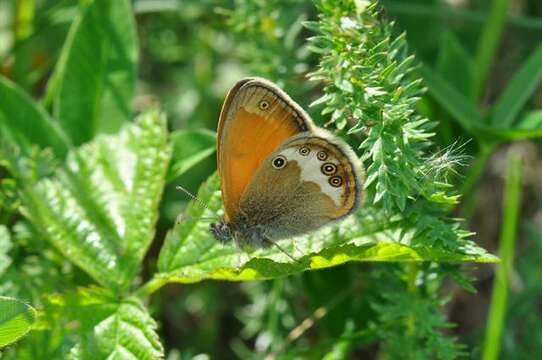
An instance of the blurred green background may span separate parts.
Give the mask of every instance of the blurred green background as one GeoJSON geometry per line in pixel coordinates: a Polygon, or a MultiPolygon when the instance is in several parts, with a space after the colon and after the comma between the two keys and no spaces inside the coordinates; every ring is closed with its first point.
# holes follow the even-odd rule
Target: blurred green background
{"type": "MultiPolygon", "coordinates": [[[[460,141],[468,158],[455,180],[464,197],[453,213],[466,218],[466,226],[476,233],[474,240],[481,246],[497,254],[502,221],[503,196],[507,153],[516,153],[523,159],[522,198],[514,260],[509,286],[510,290],[501,346],[501,359],[531,359],[542,355],[542,211],[542,92],[540,83],[542,64],[542,2],[538,0],[383,0],[384,16],[396,22],[398,31],[406,31],[410,50],[424,64],[421,71],[429,90],[420,103],[419,110],[430,119],[438,121],[436,140],[439,150],[460,141]],[[485,130],[481,124],[466,125],[458,103],[446,91],[449,87],[473,103],[487,123],[492,123],[491,115],[517,106],[513,120],[493,123],[499,131],[485,130]],[[507,90],[522,93],[522,101],[491,108],[507,90]],[[528,58],[535,69],[516,79],[528,58]],[[514,89],[508,87],[515,78],[514,89]]],[[[225,92],[240,78],[249,75],[260,75],[276,81],[323,126],[327,119],[307,107],[321,92],[316,83],[306,81],[306,74],[317,65],[319,58],[307,49],[305,38],[311,35],[301,22],[317,18],[316,8],[310,0],[231,1],[133,0],[140,49],[135,106],[136,112],[156,104],[167,113],[169,129],[215,129],[225,92]]],[[[379,291],[379,286],[373,286],[369,272],[394,272],[393,265],[375,265],[351,263],[333,269],[305,273],[279,280],[241,283],[213,282],[166,287],[152,297],[151,310],[160,325],[159,333],[169,359],[189,358],[199,354],[208,354],[212,358],[252,357],[254,352],[287,347],[303,357],[318,353],[318,347],[336,349],[339,358],[343,347],[350,358],[379,358],[378,348],[366,334],[348,335],[348,323],[355,319],[370,319],[374,314],[364,295],[379,291]],[[317,322],[297,341],[287,338],[290,331],[324,304],[331,304],[325,317],[317,322]],[[355,296],[343,294],[350,285],[356,288],[355,296]]],[[[37,99],[44,97],[47,83],[80,5],[76,0],[0,0],[0,73],[24,88],[37,99]]],[[[447,300],[442,309],[447,319],[456,326],[445,331],[467,346],[468,357],[479,358],[482,352],[495,273],[495,265],[468,265],[477,293],[471,293],[450,282],[444,290],[447,300]]],[[[178,178],[166,189],[161,206],[157,238],[162,238],[189,200],[174,190],[174,184],[181,184],[193,192],[217,169],[212,154],[178,178]]],[[[64,275],[29,266],[24,271],[43,287],[64,275]]],[[[155,242],[145,259],[144,277],[154,268],[160,243],[155,242]]]]}

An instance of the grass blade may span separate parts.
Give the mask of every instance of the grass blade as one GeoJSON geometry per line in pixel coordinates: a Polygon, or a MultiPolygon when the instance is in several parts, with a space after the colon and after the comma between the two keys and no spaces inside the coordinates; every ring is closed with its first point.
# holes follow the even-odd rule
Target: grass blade
{"type": "Polygon", "coordinates": [[[96,0],[83,8],[81,15],[74,20],[53,76],[48,86],[46,102],[53,99],[53,112],[75,144],[79,145],[90,140],[98,133],[113,133],[119,130],[124,123],[130,121],[132,117],[131,105],[135,89],[137,52],[137,39],[133,16],[129,1],[125,0],[112,1],[96,0]]]}
{"type": "Polygon", "coordinates": [[[471,57],[465,48],[452,32],[448,31],[441,36],[439,50],[435,67],[437,72],[452,86],[472,101],[473,100],[472,87],[471,87],[474,70],[474,64],[471,57]]]}
{"type": "Polygon", "coordinates": [[[11,140],[19,146],[23,152],[28,153],[32,145],[36,144],[42,147],[51,147],[53,151],[58,158],[63,158],[67,153],[70,147],[68,138],[55,121],[27,94],[20,88],[6,78],[0,76],[0,130],[3,136],[11,140]]]}
{"type": "Polygon", "coordinates": [[[537,89],[542,81],[542,45],[540,45],[529,57],[522,66],[516,73],[511,81],[494,106],[493,110],[489,119],[492,125],[500,127],[510,127],[525,104],[537,89]]]}
{"type": "Polygon", "coordinates": [[[486,331],[483,355],[483,360],[490,360],[497,359],[499,354],[501,343],[501,337],[507,305],[508,289],[513,264],[514,252],[520,207],[521,195],[521,160],[516,153],[510,152],[508,157],[505,190],[504,189],[503,219],[500,238],[500,255],[501,261],[500,265],[497,269],[496,276],[494,280],[493,292],[486,331]]]}
{"type": "Polygon", "coordinates": [[[202,129],[197,130],[179,130],[172,133],[170,137],[173,145],[173,151],[171,163],[166,179],[167,182],[171,181],[180,176],[213,153],[215,150],[216,135],[213,131],[202,129]]]}
{"type": "Polygon", "coordinates": [[[481,97],[488,75],[491,70],[494,59],[505,24],[507,11],[509,4],[509,0],[493,0],[490,8],[489,17],[486,22],[479,40],[475,60],[475,77],[473,85],[473,93],[476,100],[481,97]]]}
{"type": "Polygon", "coordinates": [[[471,132],[473,127],[482,124],[483,119],[480,113],[473,103],[470,102],[467,98],[454,88],[440,76],[434,72],[427,66],[422,66],[419,70],[428,86],[430,93],[443,108],[466,130],[471,132]]]}

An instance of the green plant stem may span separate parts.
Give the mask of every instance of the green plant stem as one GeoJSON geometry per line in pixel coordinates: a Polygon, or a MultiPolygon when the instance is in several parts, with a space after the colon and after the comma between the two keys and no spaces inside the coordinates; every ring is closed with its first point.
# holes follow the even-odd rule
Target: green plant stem
{"type": "Polygon", "coordinates": [[[491,4],[489,15],[481,34],[478,44],[475,59],[475,78],[473,84],[473,93],[475,99],[480,99],[483,94],[483,90],[485,86],[499,43],[505,24],[507,11],[509,4],[509,0],[493,0],[491,4]]]}
{"type": "MultiPolygon", "coordinates": [[[[279,353],[283,353],[286,348],[302,336],[309,329],[325,316],[349,296],[350,296],[356,287],[352,285],[336,295],[325,304],[319,307],[308,317],[301,322],[293,329],[289,333],[285,341],[278,350],[270,354],[266,358],[266,360],[276,359],[279,353]]],[[[376,332],[383,328],[376,325],[374,329],[360,331],[350,336],[341,336],[341,339],[348,341],[356,340],[356,344],[358,345],[363,342],[368,344],[368,337],[373,341],[376,337],[376,332]],[[360,338],[364,338],[364,340],[360,340],[360,338]]],[[[334,343],[337,340],[333,340],[334,343]]]]}
{"type": "Polygon", "coordinates": [[[143,298],[147,297],[168,283],[168,279],[164,277],[155,277],[150,280],[141,286],[140,288],[136,290],[134,294],[138,297],[143,298]]]}
{"type": "Polygon", "coordinates": [[[480,152],[474,164],[470,169],[463,184],[460,188],[463,199],[465,199],[461,207],[460,216],[465,219],[471,219],[476,207],[478,201],[479,195],[478,191],[474,191],[493,152],[496,146],[497,145],[481,142],[480,147],[480,152]]]}
{"type": "Polygon", "coordinates": [[[478,182],[485,168],[487,163],[493,152],[495,148],[494,144],[484,142],[480,142],[480,152],[475,161],[473,166],[471,166],[466,176],[465,180],[461,186],[460,191],[463,197],[469,196],[471,192],[478,182]]]}
{"type": "MultiPolygon", "coordinates": [[[[419,264],[415,262],[407,263],[407,289],[409,293],[416,294],[417,292],[416,280],[419,270],[419,264]]],[[[416,322],[415,315],[411,312],[407,320],[407,330],[409,335],[413,335],[415,330],[416,322]]]]}
{"type": "MultiPolygon", "coordinates": [[[[268,321],[267,328],[271,333],[273,337],[280,335],[279,327],[280,329],[280,324],[279,311],[275,308],[271,308],[268,321]]],[[[271,292],[270,296],[272,297],[273,303],[278,303],[284,291],[284,283],[283,279],[276,279],[273,283],[271,292]]]]}
{"type": "Polygon", "coordinates": [[[493,287],[493,291],[485,337],[483,356],[483,360],[490,360],[497,359],[500,351],[502,330],[506,311],[509,280],[511,275],[519,214],[521,197],[521,171],[522,167],[521,160],[518,154],[510,152],[507,162],[506,180],[504,192],[503,213],[503,217],[500,238],[499,252],[501,259],[500,265],[497,269],[493,287]]]}

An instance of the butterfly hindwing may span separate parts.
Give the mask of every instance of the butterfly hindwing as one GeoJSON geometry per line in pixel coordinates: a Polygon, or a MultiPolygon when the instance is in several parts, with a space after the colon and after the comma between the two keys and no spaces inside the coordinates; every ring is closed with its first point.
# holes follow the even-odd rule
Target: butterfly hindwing
{"type": "Polygon", "coordinates": [[[361,199],[363,172],[358,159],[345,143],[318,129],[315,133],[303,133],[289,139],[262,162],[243,195],[241,199],[240,208],[246,223],[258,224],[268,238],[275,240],[303,234],[345,217],[357,208],[361,199]]]}

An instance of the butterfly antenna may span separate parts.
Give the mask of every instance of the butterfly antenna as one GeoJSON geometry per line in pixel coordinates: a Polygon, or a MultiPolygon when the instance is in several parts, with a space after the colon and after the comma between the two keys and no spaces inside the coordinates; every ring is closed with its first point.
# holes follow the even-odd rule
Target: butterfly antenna
{"type": "MultiPolygon", "coordinates": [[[[200,199],[185,188],[180,185],[176,185],[176,190],[181,191],[183,192],[200,206],[205,209],[211,212],[211,214],[215,212],[209,208],[208,205],[201,200],[200,199]]],[[[205,218],[205,219],[209,220],[210,219],[215,219],[213,220],[219,219],[220,221],[220,217],[215,215],[213,218],[209,217],[205,218]]],[[[202,219],[203,219],[203,218],[199,218],[202,219]]]]}
{"type": "Polygon", "coordinates": [[[202,207],[210,211],[212,210],[202,201],[196,196],[186,189],[180,185],[176,185],[176,190],[184,192],[184,193],[197,203],[202,207]]]}
{"type": "Polygon", "coordinates": [[[299,264],[301,264],[301,262],[296,259],[282,248],[277,242],[273,241],[269,240],[271,239],[264,238],[265,241],[274,246],[278,249],[289,258],[295,262],[299,264]]]}

